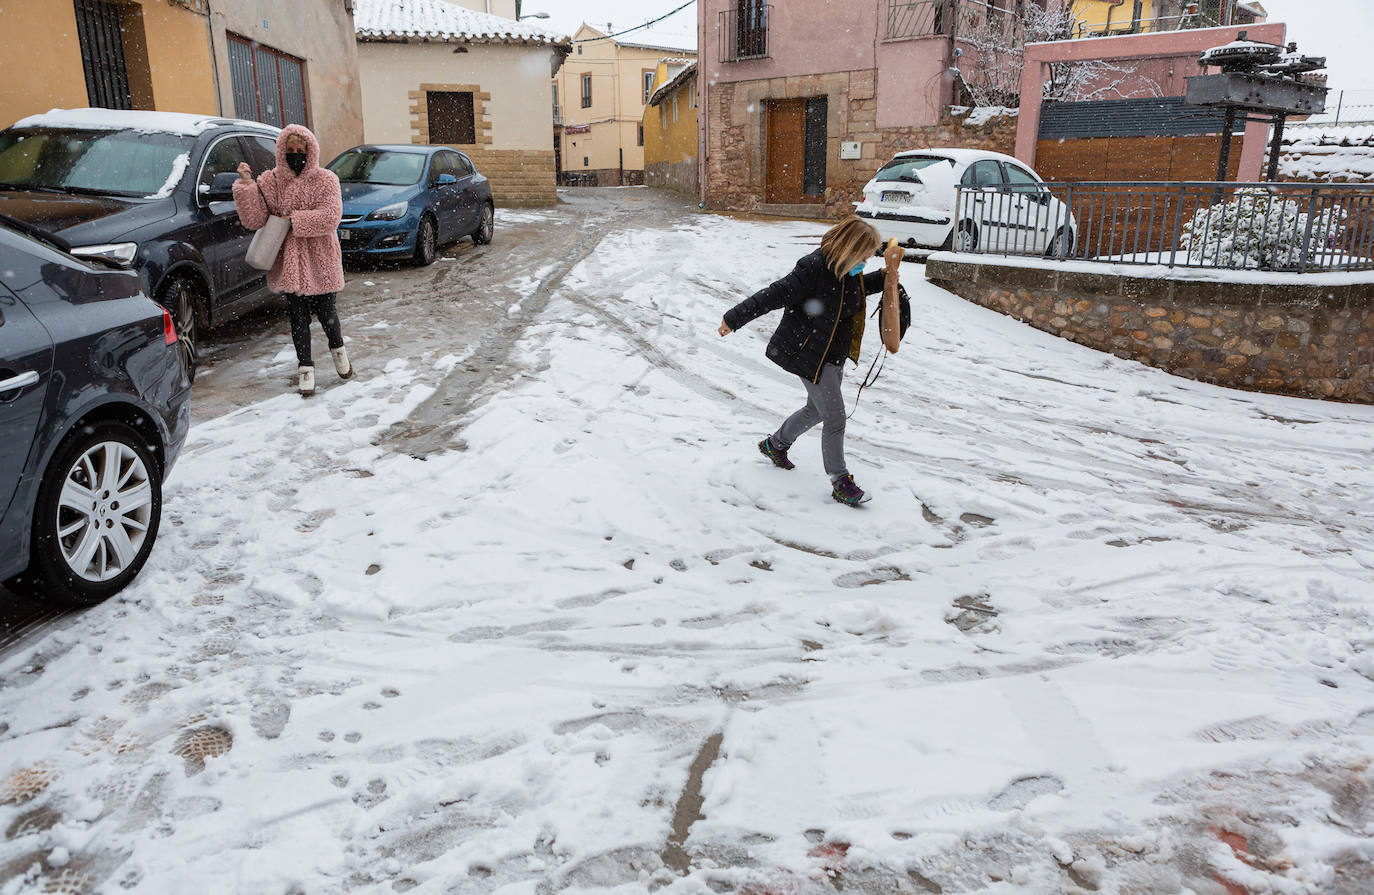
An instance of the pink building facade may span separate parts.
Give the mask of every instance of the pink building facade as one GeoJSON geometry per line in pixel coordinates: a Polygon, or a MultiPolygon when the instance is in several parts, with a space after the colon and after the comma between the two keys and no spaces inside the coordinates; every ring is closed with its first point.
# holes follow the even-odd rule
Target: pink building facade
{"type": "Polygon", "coordinates": [[[881,164],[897,151],[940,143],[1011,150],[1014,123],[964,133],[946,112],[954,97],[955,79],[950,71],[953,43],[941,30],[934,4],[917,7],[924,18],[895,21],[888,0],[780,0],[772,4],[746,0],[699,0],[700,98],[698,159],[703,201],[711,208],[828,217],[843,215],[881,164]]]}
{"type": "MultiPolygon", "coordinates": [[[[1019,125],[1015,148],[1015,156],[1035,169],[1039,160],[1039,135],[1043,105],[1041,85],[1048,79],[1048,69],[1053,64],[1104,60],[1132,69],[1135,86],[1157,85],[1162,97],[1186,96],[1187,78],[1216,71],[1198,64],[1197,59],[1205,50],[1230,43],[1244,32],[1249,40],[1281,45],[1286,41],[1286,27],[1283,23],[1254,24],[1033,44],[1027,45],[1020,94],[1019,125]]],[[[1266,120],[1247,123],[1241,147],[1237,180],[1260,181],[1270,125],[1266,120]]],[[[1059,179],[1056,172],[1050,179],[1059,179]]]]}

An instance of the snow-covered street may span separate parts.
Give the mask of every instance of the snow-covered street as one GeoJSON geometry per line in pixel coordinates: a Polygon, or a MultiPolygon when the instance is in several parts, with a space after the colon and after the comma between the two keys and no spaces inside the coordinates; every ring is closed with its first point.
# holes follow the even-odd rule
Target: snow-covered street
{"type": "MultiPolygon", "coordinates": [[[[799,383],[763,357],[776,314],[720,339],[720,314],[815,247],[823,226],[702,215],[647,190],[573,191],[556,210],[500,213],[494,246],[457,248],[431,268],[354,273],[340,306],[360,376],[346,383],[322,372],[320,394],[306,402],[288,389],[294,361],[283,324],[210,358],[185,451],[167,486],[163,531],[143,575],[119,597],[0,654],[0,892],[267,893],[724,893],[1354,893],[1374,891],[1374,473],[1370,448],[1374,409],[1200,386],[1039,332],[926,284],[920,264],[903,264],[914,325],[848,423],[850,470],[874,499],[859,511],[831,502],[815,430],[792,448],[796,471],[774,469],[754,446],[805,399],[799,383]]],[[[878,344],[875,324],[844,388],[849,404],[878,344]]]]}

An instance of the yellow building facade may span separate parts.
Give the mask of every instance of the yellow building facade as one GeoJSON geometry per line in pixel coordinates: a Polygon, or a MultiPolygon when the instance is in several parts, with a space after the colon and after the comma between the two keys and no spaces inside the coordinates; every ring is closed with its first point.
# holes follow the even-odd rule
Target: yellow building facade
{"type": "Polygon", "coordinates": [[[561,165],[565,182],[610,185],[643,183],[645,162],[642,124],[660,62],[667,56],[684,64],[696,61],[696,53],[678,48],[618,41],[584,23],[573,36],[573,50],[554,79],[554,106],[562,112],[563,132],[560,136],[561,165]]]}
{"type": "Polygon", "coordinates": [[[1079,24],[1079,36],[1133,33],[1152,28],[1151,21],[1157,16],[1154,7],[1158,5],[1154,0],[1073,0],[1069,5],[1079,24]]]}
{"type": "Polygon", "coordinates": [[[21,118],[53,109],[105,105],[100,100],[105,90],[127,91],[128,104],[132,109],[214,114],[218,110],[207,17],[191,0],[185,5],[173,5],[164,0],[125,0],[121,2],[76,2],[60,0],[7,0],[4,5],[4,28],[0,30],[0,116],[0,128],[21,118]],[[101,54],[83,54],[83,35],[93,44],[103,40],[103,33],[118,34],[118,44],[108,44],[101,54]]]}
{"type": "Polygon", "coordinates": [[[697,195],[699,182],[698,167],[697,69],[696,63],[685,64],[662,59],[655,72],[653,90],[642,120],[645,184],[674,189],[692,196],[697,195]]]}

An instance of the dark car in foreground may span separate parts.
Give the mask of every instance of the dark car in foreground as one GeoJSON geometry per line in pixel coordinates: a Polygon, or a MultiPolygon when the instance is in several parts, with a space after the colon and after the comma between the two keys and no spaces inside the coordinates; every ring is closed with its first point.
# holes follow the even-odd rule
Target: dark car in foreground
{"type": "Polygon", "coordinates": [[[439,247],[470,236],[475,244],[490,244],[494,233],[494,204],[488,179],[478,172],[467,155],[445,147],[406,145],[362,145],[343,152],[326,166],[340,178],[344,215],[338,232],[345,261],[407,259],[424,266],[434,262],[439,247]]]}
{"type": "Polygon", "coordinates": [[[63,238],[78,255],[103,257],[131,265],[142,277],[144,292],[172,311],[190,376],[194,377],[197,344],[208,329],[271,300],[263,272],[250,267],[244,258],[252,235],[238,220],[230,189],[239,163],[247,160],[255,175],[275,165],[276,128],[253,122],[190,114],[94,109],[57,110],[27,118],[0,132],[0,213],[31,224],[63,238]]]}
{"type": "Polygon", "coordinates": [[[0,581],[17,591],[70,604],[89,605],[115,594],[135,577],[152,550],[160,523],[163,480],[174,464],[188,431],[190,386],[170,313],[143,295],[139,275],[109,262],[72,255],[65,243],[23,223],[0,217],[0,448],[0,581]]]}

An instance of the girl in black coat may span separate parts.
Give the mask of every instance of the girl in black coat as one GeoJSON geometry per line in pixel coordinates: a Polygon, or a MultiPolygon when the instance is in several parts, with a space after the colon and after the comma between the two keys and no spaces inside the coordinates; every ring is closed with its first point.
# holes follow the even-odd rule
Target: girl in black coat
{"type": "Polygon", "coordinates": [[[881,246],[881,237],[871,225],[853,216],[830,229],[823,237],[820,249],[800,259],[792,272],[727,311],[718,331],[722,337],[768,312],[783,309],[783,316],[767,347],[766,357],[801,379],[809,397],[806,405],[786,419],[777,431],[759,443],[759,450],[781,469],[795,468],[786,454],[797,438],[818,423],[823,423],[822,450],[825,470],[832,480],[832,499],[854,507],[867,499],[847,469],[844,457],[845,408],[840,389],[844,359],[857,361],[864,327],[866,296],[883,292],[886,272],[862,273],[865,263],[881,246]]]}

